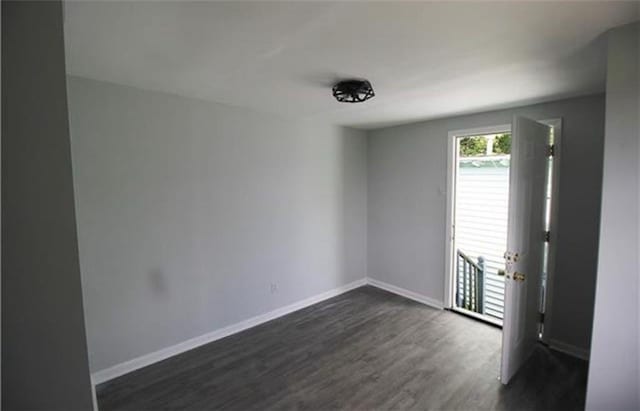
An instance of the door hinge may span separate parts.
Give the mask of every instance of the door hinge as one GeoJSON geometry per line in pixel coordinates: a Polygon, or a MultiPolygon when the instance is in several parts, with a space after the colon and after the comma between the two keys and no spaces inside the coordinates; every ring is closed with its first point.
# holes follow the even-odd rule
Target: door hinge
{"type": "Polygon", "coordinates": [[[555,146],[556,145],[552,144],[548,146],[547,147],[547,155],[550,156],[554,156],[555,152],[555,146]]]}
{"type": "Polygon", "coordinates": [[[542,312],[538,312],[538,322],[542,324],[544,323],[545,315],[546,314],[542,312]]]}
{"type": "Polygon", "coordinates": [[[549,231],[545,231],[544,236],[544,241],[546,242],[550,242],[551,236],[551,232],[549,231]]]}

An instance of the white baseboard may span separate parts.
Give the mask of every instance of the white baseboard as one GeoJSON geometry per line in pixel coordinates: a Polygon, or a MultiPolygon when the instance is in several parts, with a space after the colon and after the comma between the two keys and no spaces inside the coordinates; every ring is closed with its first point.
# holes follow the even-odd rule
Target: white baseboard
{"type": "Polygon", "coordinates": [[[415,301],[438,309],[443,309],[444,303],[440,301],[425,296],[393,285],[377,280],[371,278],[367,278],[367,284],[415,301]]]}
{"type": "Polygon", "coordinates": [[[99,411],[97,397],[96,388],[96,384],[94,381],[92,376],[90,377],[91,387],[92,403],[93,411],[99,411]]]}
{"type": "Polygon", "coordinates": [[[256,316],[243,321],[185,341],[169,347],[144,355],[96,372],[92,373],[91,377],[94,385],[99,384],[128,373],[187,351],[256,326],[317,303],[344,293],[367,284],[367,279],[362,279],[291,304],[261,315],[256,316]]]}
{"type": "Polygon", "coordinates": [[[587,361],[589,360],[590,352],[588,349],[581,348],[576,346],[559,341],[558,340],[550,339],[548,343],[550,349],[552,349],[587,361]]]}

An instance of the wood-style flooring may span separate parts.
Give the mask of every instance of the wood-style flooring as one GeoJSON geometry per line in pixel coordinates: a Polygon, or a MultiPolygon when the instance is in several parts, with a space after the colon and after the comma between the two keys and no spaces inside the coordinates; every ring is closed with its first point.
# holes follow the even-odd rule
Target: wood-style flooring
{"type": "Polygon", "coordinates": [[[369,286],[365,286],[315,305],[112,380],[97,387],[99,410],[211,410],[215,409],[244,410],[485,410],[576,410],[584,408],[587,367],[586,362],[540,347],[506,388],[497,379],[500,359],[501,333],[499,329],[448,311],[437,310],[369,286]]]}

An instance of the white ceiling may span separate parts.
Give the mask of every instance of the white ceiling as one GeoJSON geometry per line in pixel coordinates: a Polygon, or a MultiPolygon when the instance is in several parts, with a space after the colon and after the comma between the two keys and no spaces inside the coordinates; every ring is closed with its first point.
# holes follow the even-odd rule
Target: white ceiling
{"type": "Polygon", "coordinates": [[[317,119],[334,123],[368,128],[592,93],[603,90],[605,69],[603,33],[609,28],[638,19],[638,2],[410,2],[344,2],[120,2],[67,2],[65,6],[65,26],[67,49],[67,67],[69,74],[240,106],[288,117],[317,119]],[[337,103],[331,95],[331,83],[345,77],[365,77],[372,82],[377,97],[362,104],[337,103]]]}

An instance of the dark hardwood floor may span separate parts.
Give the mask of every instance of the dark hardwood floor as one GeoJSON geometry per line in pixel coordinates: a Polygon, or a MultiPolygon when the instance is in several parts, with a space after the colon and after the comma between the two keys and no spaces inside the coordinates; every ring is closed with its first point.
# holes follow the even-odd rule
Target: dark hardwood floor
{"type": "Polygon", "coordinates": [[[243,332],[209,344],[102,384],[97,389],[100,410],[162,410],[173,409],[196,410],[222,409],[245,410],[283,409],[318,410],[336,409],[359,410],[388,409],[437,410],[565,410],[584,409],[587,363],[547,349],[541,346],[509,386],[503,387],[497,379],[500,356],[500,330],[493,327],[447,311],[436,310],[375,288],[366,286],[243,332]]]}

